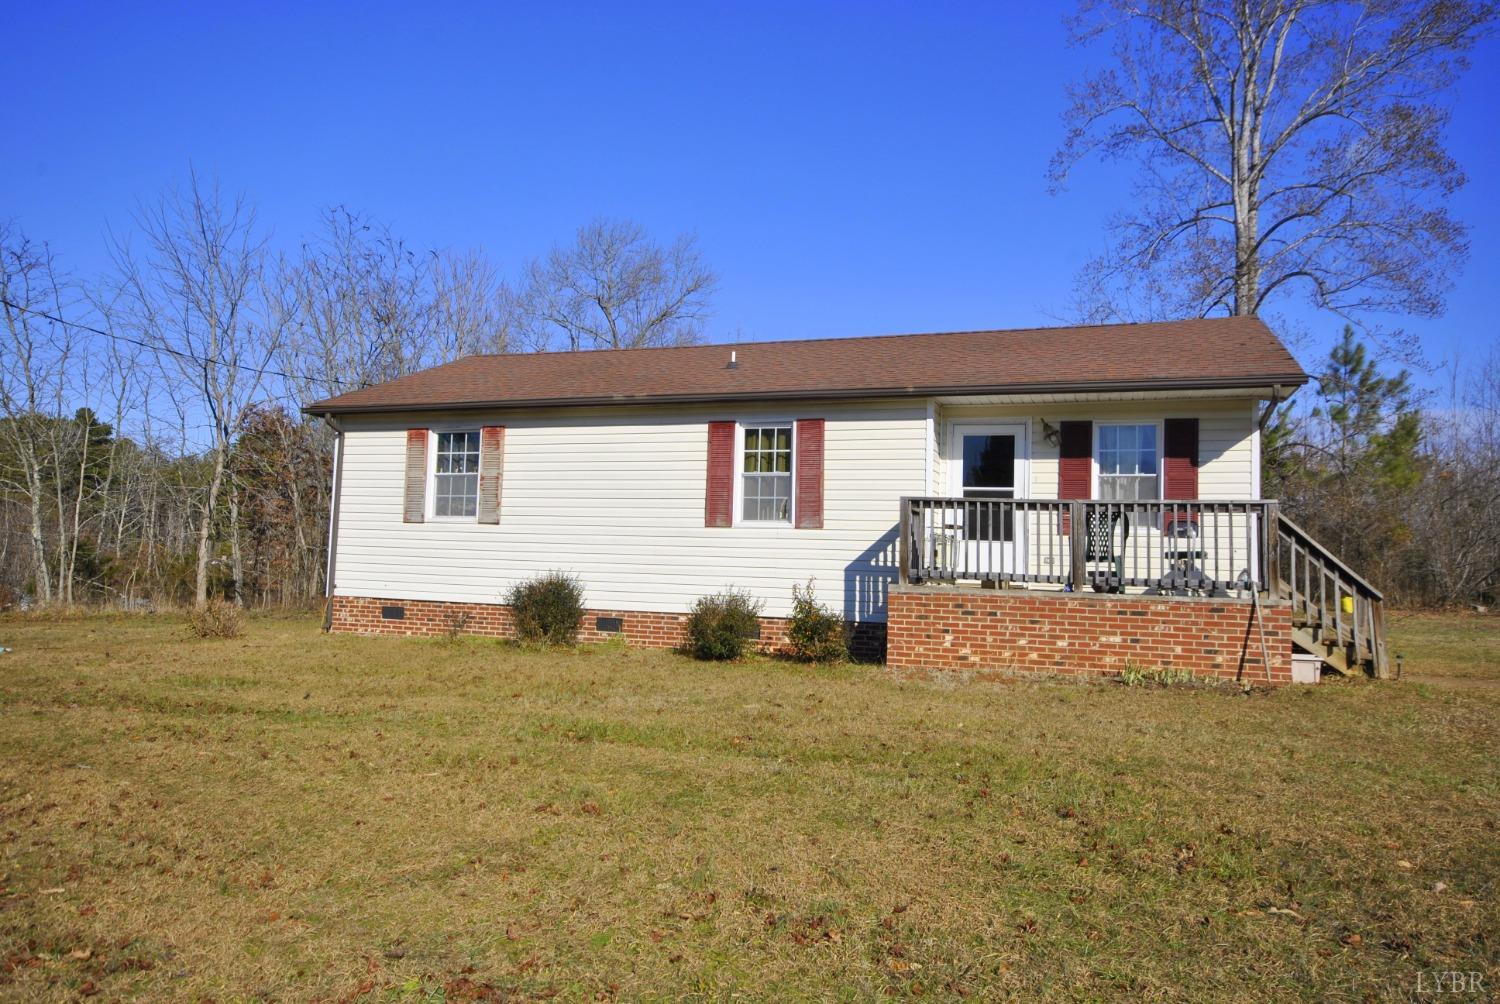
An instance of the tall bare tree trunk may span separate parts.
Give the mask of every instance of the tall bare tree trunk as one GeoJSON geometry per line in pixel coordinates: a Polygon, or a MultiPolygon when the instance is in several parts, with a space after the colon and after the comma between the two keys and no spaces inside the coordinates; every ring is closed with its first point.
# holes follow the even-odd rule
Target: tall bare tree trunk
{"type": "Polygon", "coordinates": [[[195,587],[195,605],[202,606],[208,602],[208,569],[210,557],[211,526],[225,472],[225,460],[223,451],[215,449],[214,454],[214,466],[208,489],[202,521],[198,530],[195,587]]]}
{"type": "Polygon", "coordinates": [[[26,471],[29,489],[30,536],[37,589],[41,602],[50,603],[53,599],[52,583],[46,550],[45,533],[41,509],[43,494],[40,473],[35,464],[28,461],[26,471]]]}
{"type": "Polygon", "coordinates": [[[244,567],[240,539],[240,511],[237,485],[231,483],[229,496],[231,553],[231,564],[233,580],[234,600],[236,606],[243,607],[244,583],[244,567]]]}

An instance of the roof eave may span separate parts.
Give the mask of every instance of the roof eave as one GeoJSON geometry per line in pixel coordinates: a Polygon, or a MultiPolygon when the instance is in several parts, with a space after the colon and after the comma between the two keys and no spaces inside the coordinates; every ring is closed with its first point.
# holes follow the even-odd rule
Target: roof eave
{"type": "Polygon", "coordinates": [[[1300,387],[1309,381],[1308,375],[1302,371],[1226,378],[1155,379],[1149,380],[1032,383],[1001,385],[868,388],[774,391],[770,392],[583,397],[531,399],[493,399],[441,402],[412,402],[370,405],[335,405],[329,400],[305,406],[302,413],[313,416],[324,415],[494,409],[616,406],[658,404],[692,404],[770,400],[791,400],[1059,393],[1250,389],[1272,386],[1300,387]]]}

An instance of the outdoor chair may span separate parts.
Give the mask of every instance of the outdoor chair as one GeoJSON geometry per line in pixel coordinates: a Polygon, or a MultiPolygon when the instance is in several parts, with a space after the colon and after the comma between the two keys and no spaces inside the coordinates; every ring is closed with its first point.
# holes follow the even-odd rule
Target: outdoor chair
{"type": "Polygon", "coordinates": [[[1087,513],[1086,532],[1086,561],[1106,564],[1108,570],[1103,573],[1095,572],[1092,577],[1093,590],[1097,592],[1123,592],[1123,570],[1125,545],[1130,533],[1129,521],[1122,520],[1120,511],[1107,511],[1091,510],[1087,513]],[[1119,533],[1119,545],[1115,543],[1117,529],[1119,533]]]}

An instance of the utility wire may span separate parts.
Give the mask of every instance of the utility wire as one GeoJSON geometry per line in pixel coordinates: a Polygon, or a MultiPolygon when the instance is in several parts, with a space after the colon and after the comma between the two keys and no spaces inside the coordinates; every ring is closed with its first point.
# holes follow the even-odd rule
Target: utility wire
{"type": "MultiPolygon", "coordinates": [[[[0,303],[9,308],[43,318],[49,321],[129,343],[153,352],[163,352],[202,365],[217,365],[255,372],[257,368],[243,364],[202,357],[167,345],[153,344],[122,334],[98,328],[79,322],[68,320],[45,311],[24,306],[4,298],[0,298],[0,303]]],[[[331,377],[310,377],[267,368],[257,371],[264,375],[270,375],[284,379],[311,383],[326,382],[342,387],[347,386],[346,381],[331,377]]]]}

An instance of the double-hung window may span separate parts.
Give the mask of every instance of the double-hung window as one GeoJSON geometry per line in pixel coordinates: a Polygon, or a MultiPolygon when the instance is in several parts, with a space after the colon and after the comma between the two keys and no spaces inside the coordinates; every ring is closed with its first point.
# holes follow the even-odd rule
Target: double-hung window
{"type": "Polygon", "coordinates": [[[741,488],[742,504],[741,514],[744,521],[790,523],[792,516],[792,425],[744,426],[743,433],[741,488]]]}
{"type": "Polygon", "coordinates": [[[480,434],[477,430],[436,433],[436,443],[433,480],[433,515],[438,518],[451,517],[476,517],[477,511],[480,453],[480,434]]]}
{"type": "Polygon", "coordinates": [[[1158,480],[1159,458],[1157,425],[1153,424],[1101,424],[1098,429],[1099,498],[1110,501],[1153,500],[1159,498],[1158,480]]]}

